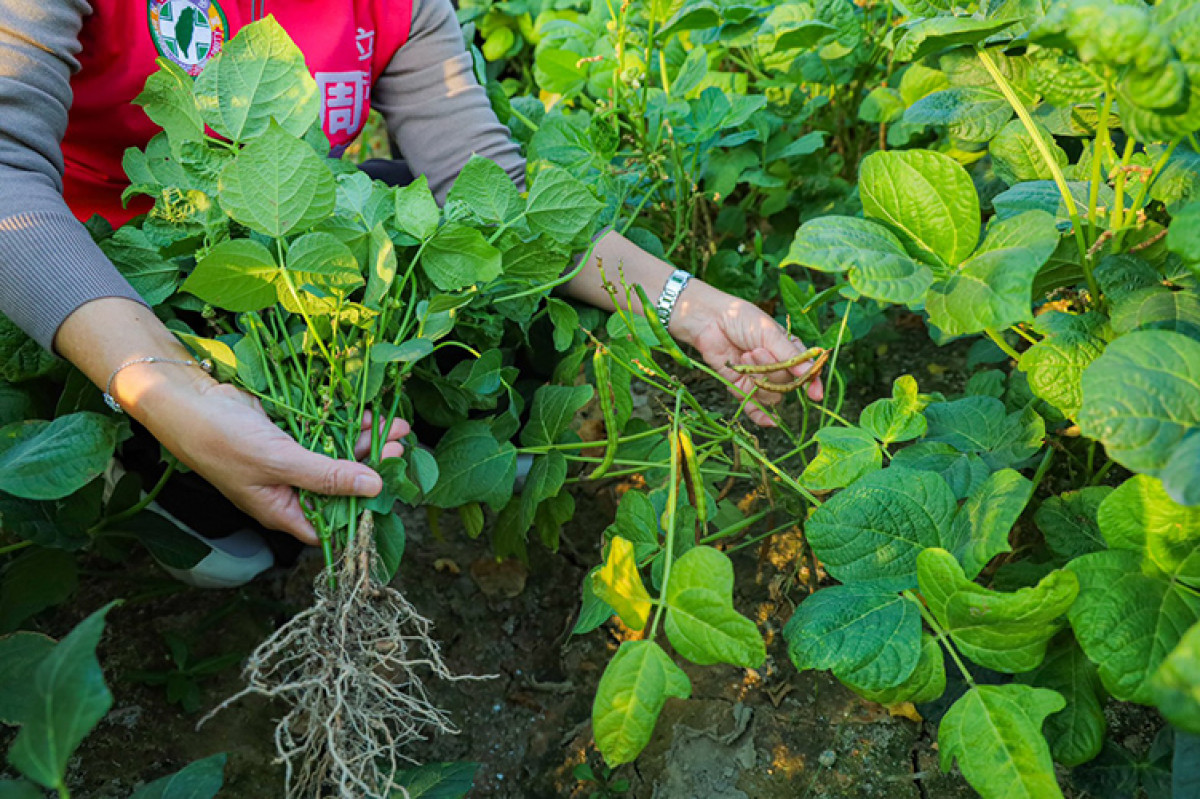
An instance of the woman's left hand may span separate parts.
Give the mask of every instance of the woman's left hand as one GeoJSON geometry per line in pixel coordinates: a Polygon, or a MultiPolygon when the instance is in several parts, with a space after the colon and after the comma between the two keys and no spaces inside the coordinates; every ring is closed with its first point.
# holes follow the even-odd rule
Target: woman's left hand
{"type": "MultiPolygon", "coordinates": [[[[791,335],[772,318],[752,303],[733,297],[694,278],[679,297],[668,331],[676,338],[696,348],[707,364],[732,383],[742,395],[756,390],[755,399],[764,406],[774,405],[783,399],[781,394],[755,387],[754,376],[742,375],[730,368],[730,364],[759,365],[788,361],[808,349],[799,339],[791,335]]],[[[758,376],[774,383],[786,383],[806,374],[812,369],[812,362],[804,362],[789,369],[758,376]]],[[[762,426],[775,426],[770,416],[752,404],[747,404],[747,411],[751,419],[762,426]]],[[[819,378],[808,385],[807,394],[813,401],[823,398],[823,386],[819,378]]]]}

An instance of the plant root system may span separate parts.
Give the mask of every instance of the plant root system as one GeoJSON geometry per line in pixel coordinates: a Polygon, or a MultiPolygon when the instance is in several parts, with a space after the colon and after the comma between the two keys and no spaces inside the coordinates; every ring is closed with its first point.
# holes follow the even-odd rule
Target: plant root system
{"type": "Polygon", "coordinates": [[[324,570],[315,581],[315,604],[290,620],[254,650],[243,671],[248,687],[216,707],[199,724],[244,696],[257,695],[284,701],[290,708],[276,725],[275,746],[286,771],[286,795],[290,799],[336,796],[345,799],[409,796],[395,781],[396,770],[413,761],[404,754],[406,745],[435,733],[458,733],[447,713],[431,702],[421,674],[451,680],[487,678],[453,675],[441,657],[439,646],[430,635],[432,625],[397,591],[373,578],[375,551],[371,513],[364,513],[356,535],[344,552],[334,585],[324,570]]]}

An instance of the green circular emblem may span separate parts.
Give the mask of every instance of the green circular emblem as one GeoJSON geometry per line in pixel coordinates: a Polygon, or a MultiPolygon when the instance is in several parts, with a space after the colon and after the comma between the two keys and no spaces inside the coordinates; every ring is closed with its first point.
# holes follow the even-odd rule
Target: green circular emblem
{"type": "Polygon", "coordinates": [[[209,61],[220,52],[229,34],[228,20],[216,0],[148,0],[148,19],[151,36],[159,53],[177,64],[191,75],[198,75],[209,61]]]}

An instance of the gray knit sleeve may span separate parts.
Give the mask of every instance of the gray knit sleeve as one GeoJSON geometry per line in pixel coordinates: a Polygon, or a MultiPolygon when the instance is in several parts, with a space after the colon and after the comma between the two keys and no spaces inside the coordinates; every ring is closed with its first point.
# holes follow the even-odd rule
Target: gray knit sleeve
{"type": "Polygon", "coordinates": [[[409,41],[399,49],[373,89],[372,102],[386,120],[390,132],[415,175],[424,174],[436,198],[442,202],[457,175],[473,153],[494,160],[523,189],[525,163],[507,128],[497,120],[486,94],[474,76],[471,57],[464,47],[461,31],[449,0],[413,0],[413,16],[409,41]]]}
{"type": "Polygon", "coordinates": [[[141,301],[68,209],[62,195],[63,158],[60,145],[65,132],[71,99],[70,75],[78,69],[79,35],[83,18],[91,13],[91,6],[82,0],[0,0],[0,311],[48,349],[60,325],[78,307],[94,299],[113,296],[141,301]]]}

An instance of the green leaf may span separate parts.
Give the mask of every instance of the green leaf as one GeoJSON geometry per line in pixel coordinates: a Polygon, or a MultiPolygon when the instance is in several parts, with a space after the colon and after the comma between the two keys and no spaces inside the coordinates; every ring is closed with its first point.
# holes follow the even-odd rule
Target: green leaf
{"type": "Polygon", "coordinates": [[[48,788],[63,788],[67,763],[76,747],[108,711],[112,704],[112,695],[105,684],[95,650],[103,631],[105,617],[116,603],[110,603],[81,622],[57,644],[36,669],[32,682],[26,686],[29,696],[26,715],[21,728],[8,753],[8,761],[25,776],[48,788]]]}
{"type": "Polygon", "coordinates": [[[895,51],[896,58],[903,62],[919,62],[928,55],[950,48],[981,43],[1014,24],[1014,20],[1000,20],[963,16],[938,16],[927,19],[919,19],[901,27],[895,51]]]}
{"type": "Polygon", "coordinates": [[[672,566],[664,600],[668,608],[664,626],[668,638],[680,655],[699,665],[725,663],[751,668],[759,667],[766,658],[765,642],[754,623],[734,610],[732,605],[733,583],[733,566],[728,557],[714,548],[697,545],[679,557],[672,566]]]}
{"type": "Polygon", "coordinates": [[[147,116],[156,124],[165,130],[174,148],[185,141],[203,141],[204,125],[196,99],[193,95],[194,79],[179,66],[166,57],[160,57],[156,62],[160,69],[148,77],[142,92],[133,100],[134,104],[142,106],[147,116]]]}
{"type": "Polygon", "coordinates": [[[985,799],[1062,799],[1063,795],[1057,784],[1049,748],[1041,733],[1044,718],[1064,708],[1064,699],[1054,691],[1015,684],[977,686],[970,690],[954,704],[942,719],[938,735],[942,770],[947,772],[955,759],[963,775],[975,790],[985,799]]]}
{"type": "Polygon", "coordinates": [[[63,604],[75,591],[78,584],[76,559],[72,553],[61,549],[37,548],[22,554],[8,564],[3,573],[3,580],[0,584],[0,633],[7,633],[15,630],[29,618],[48,608],[63,604]]]}
{"type": "Polygon", "coordinates": [[[487,502],[492,508],[498,510],[504,506],[512,495],[516,469],[516,450],[510,443],[500,443],[494,437],[488,424],[481,421],[466,421],[450,429],[439,443],[435,452],[438,468],[438,480],[432,490],[427,492],[427,503],[436,507],[454,508],[473,501],[487,502]]]}
{"type": "Polygon", "coordinates": [[[1172,223],[1167,231],[1166,243],[1169,250],[1181,256],[1186,262],[1200,262],[1200,202],[1193,201],[1174,213],[1172,223]]]}
{"type": "Polygon", "coordinates": [[[1074,560],[1068,566],[1079,577],[1080,593],[1070,612],[1071,625],[1082,648],[1092,662],[1096,663],[1104,686],[1117,699],[1148,704],[1153,701],[1150,679],[1166,657],[1177,645],[1183,632],[1200,620],[1200,598],[1186,588],[1157,576],[1144,575],[1141,570],[1142,557],[1137,551],[1114,550],[1088,554],[1074,560]]]}
{"type": "Polygon", "coordinates": [[[223,785],[224,779],[224,770],[227,758],[223,752],[198,761],[193,762],[176,773],[147,784],[133,793],[129,799],[211,799],[217,795],[223,785]]]}
{"type": "Polygon", "coordinates": [[[144,232],[137,228],[126,226],[116,231],[114,235],[100,243],[100,248],[143,299],[151,306],[159,305],[174,293],[179,282],[180,270],[174,263],[162,257],[158,247],[152,244],[144,232]]]}
{"type": "Polygon", "coordinates": [[[557,443],[560,436],[568,430],[576,413],[584,407],[592,398],[594,391],[591,385],[571,386],[545,385],[538,389],[534,396],[529,421],[521,433],[521,442],[523,446],[530,447],[548,446],[557,443]]]}
{"type": "MultiPolygon", "coordinates": [[[[1200,296],[1191,291],[1173,291],[1161,285],[1155,285],[1113,298],[1112,327],[1115,332],[1122,334],[1144,329],[1171,330],[1200,341],[1200,296]]],[[[1159,283],[1161,279],[1156,273],[1155,282],[1159,283]]]]}
{"type": "Polygon", "coordinates": [[[396,773],[395,780],[408,794],[393,793],[391,799],[442,799],[464,799],[474,786],[474,779],[480,764],[469,762],[456,762],[452,763],[428,763],[415,768],[402,770],[396,773]]]}
{"type": "Polygon", "coordinates": [[[984,396],[973,396],[949,402],[931,404],[925,411],[928,427],[926,441],[945,442],[961,452],[979,454],[991,469],[996,469],[1018,465],[1032,456],[1041,448],[1045,435],[1045,424],[1041,417],[1030,408],[1009,414],[1000,400],[984,396]]]}
{"type": "Polygon", "coordinates": [[[1041,663],[1050,640],[1064,625],[1063,618],[1079,591],[1076,576],[1071,571],[1057,570],[1044,577],[1036,586],[1009,593],[994,591],[975,584],[968,579],[952,554],[942,549],[927,549],[917,558],[920,589],[934,615],[951,636],[963,654],[984,667],[1007,673],[1018,673],[1032,670],[1041,663]]]}
{"type": "Polygon", "coordinates": [[[890,123],[903,115],[905,110],[905,104],[900,92],[896,89],[884,86],[879,86],[872,90],[863,100],[859,108],[859,119],[867,122],[878,123],[890,123]]]}
{"type": "Polygon", "coordinates": [[[1055,761],[1068,766],[1076,766],[1091,760],[1099,754],[1104,740],[1106,724],[1103,708],[1104,695],[1096,667],[1088,659],[1070,634],[1065,631],[1055,638],[1042,664],[1035,670],[1019,676],[1017,681],[1027,685],[1052,690],[1060,694],[1066,702],[1065,708],[1047,718],[1043,730],[1055,761]]]}
{"type": "Polygon", "coordinates": [[[596,691],[592,715],[593,732],[597,745],[609,766],[614,767],[634,760],[649,742],[657,719],[668,696],[686,700],[691,694],[691,684],[686,675],[655,642],[645,640],[623,642],[602,676],[596,691]]]}
{"type": "Polygon", "coordinates": [[[966,143],[985,144],[1000,132],[1013,115],[1012,107],[999,91],[991,87],[957,86],[927,95],[908,108],[903,117],[903,124],[913,126],[935,125],[948,127],[953,137],[966,143]]]}
{"type": "Polygon", "coordinates": [[[397,345],[386,342],[377,343],[372,349],[370,357],[373,362],[410,362],[419,360],[434,352],[434,343],[428,339],[419,338],[409,340],[397,345]]]}
{"type": "Polygon", "coordinates": [[[931,441],[922,441],[899,450],[893,458],[891,466],[936,473],[945,480],[957,499],[964,499],[986,480],[991,470],[979,455],[972,453],[964,453],[947,443],[931,441]]]}
{"type": "Polygon", "coordinates": [[[570,242],[589,225],[602,206],[595,198],[587,186],[565,170],[555,167],[549,167],[536,175],[530,188],[525,213],[530,226],[535,232],[544,233],[561,242],[570,242]]]}
{"type": "Polygon", "coordinates": [[[956,514],[944,545],[958,560],[969,578],[975,578],[996,555],[1013,550],[1008,540],[1009,535],[1032,495],[1033,483],[1012,469],[1004,469],[991,474],[986,481],[970,494],[956,514]]]}
{"type": "Polygon", "coordinates": [[[4,779],[6,780],[0,780],[0,799],[44,799],[45,794],[43,790],[32,783],[24,780],[17,781],[4,779]]]}
{"type": "MultiPolygon", "coordinates": [[[[1191,733],[1180,731],[1174,736],[1175,750],[1171,766],[1172,793],[1174,797],[1194,795],[1200,790],[1200,735],[1191,733]]],[[[1144,783],[1149,782],[1144,777],[1144,783]]]]}
{"type": "MultiPolygon", "coordinates": [[[[696,89],[708,73],[708,50],[702,46],[691,49],[669,86],[671,94],[677,97],[686,97],[696,89]]],[[[711,0],[699,0],[693,5],[700,5],[713,6],[711,0]]]]}
{"type": "Polygon", "coordinates": [[[0,428],[0,490],[18,497],[38,500],[59,499],[73,493],[103,473],[113,455],[118,436],[118,427],[113,421],[97,413],[83,412],[60,417],[52,421],[34,420],[15,423],[0,428]]]}
{"type": "MultiPolygon", "coordinates": [[[[1053,179],[1053,172],[1042,156],[1035,140],[1019,120],[1011,120],[991,141],[989,148],[995,175],[1010,186],[1026,181],[1053,179]]],[[[1035,121],[1035,127],[1044,142],[1048,144],[1056,164],[1061,168],[1066,167],[1069,163],[1067,155],[1055,142],[1049,131],[1035,121]]]]}
{"type": "Polygon", "coordinates": [[[231,163],[222,170],[219,181],[219,197],[222,208],[234,220],[258,232],[276,238],[307,229],[331,215],[335,209],[337,184],[330,169],[308,145],[273,122],[264,134],[247,145],[231,163]]]}
{"type": "Polygon", "coordinates": [[[882,468],[882,451],[870,433],[855,427],[826,427],[816,432],[815,439],[819,445],[818,453],[806,467],[800,478],[801,483],[811,490],[828,490],[845,487],[864,475],[882,468]]]}
{"type": "Polygon", "coordinates": [[[935,637],[927,633],[922,633],[920,657],[912,673],[905,681],[894,687],[877,690],[872,690],[847,682],[850,688],[867,700],[888,706],[906,702],[917,704],[936,700],[944,694],[946,687],[946,677],[944,659],[942,648],[935,637]]]}
{"type": "Polygon", "coordinates": [[[504,170],[491,160],[476,154],[472,155],[456,179],[447,197],[447,204],[460,203],[468,209],[476,220],[489,224],[507,222],[522,211],[522,203],[518,189],[504,170]]]}
{"type": "Polygon", "coordinates": [[[1182,638],[1178,645],[1156,670],[1151,685],[1154,701],[1167,720],[1181,730],[1200,735],[1200,623],[1196,623],[1182,638]]]}
{"type": "Polygon", "coordinates": [[[1002,329],[1016,323],[1032,319],[1032,286],[1037,273],[1058,246],[1060,236],[1052,216],[1041,211],[1030,211],[1018,216],[992,222],[982,244],[974,255],[959,266],[944,283],[934,284],[925,303],[932,323],[950,335],[977,333],[989,328],[1002,329]]]}
{"type": "Polygon", "coordinates": [[[277,299],[275,283],[280,270],[270,252],[262,245],[250,239],[236,239],[222,242],[212,247],[184,282],[181,288],[210,304],[229,311],[240,312],[260,310],[274,305],[277,299]]]}
{"type": "MultiPolygon", "coordinates": [[[[1053,215],[1059,224],[1069,221],[1068,205],[1054,182],[1049,180],[1022,182],[995,196],[992,202],[998,218],[1005,219],[1033,210],[1040,210],[1053,215]]],[[[1090,183],[1082,181],[1068,181],[1067,185],[1072,204],[1077,213],[1086,215],[1089,202],[1090,183]]],[[[1098,194],[1098,204],[1102,207],[1112,207],[1115,202],[1115,195],[1112,188],[1106,184],[1101,184],[1098,194]]]]}
{"type": "Polygon", "coordinates": [[[1200,506],[1200,481],[1195,478],[1200,472],[1200,431],[1192,431],[1175,449],[1160,475],[1165,490],[1173,500],[1192,507],[1200,506]]]}
{"type": "MultiPolygon", "coordinates": [[[[195,96],[204,122],[220,135],[239,142],[246,142],[263,134],[273,122],[295,137],[301,137],[317,120],[321,104],[316,84],[305,63],[304,56],[272,15],[244,26],[223,48],[220,54],[209,63],[196,81],[195,96]]],[[[290,162],[281,154],[280,166],[291,166],[290,162]]]]}
{"type": "Polygon", "coordinates": [[[851,285],[866,296],[885,301],[908,304],[920,301],[934,278],[929,267],[912,259],[906,252],[900,240],[886,228],[868,220],[847,217],[831,216],[811,220],[800,227],[781,266],[799,264],[824,272],[839,273],[846,272],[851,285]]]}
{"type": "MultiPolygon", "coordinates": [[[[665,23],[661,29],[655,31],[655,37],[662,42],[672,35],[690,30],[701,30],[719,25],[721,21],[719,7],[711,0],[689,0],[681,5],[678,9],[665,23]]],[[[689,52],[689,57],[699,51],[704,55],[706,48],[698,47],[689,52]]],[[[673,94],[679,79],[671,86],[673,94]]]]}
{"type": "Polygon", "coordinates": [[[913,150],[877,152],[866,157],[861,163],[859,188],[865,214],[885,223],[903,239],[910,252],[933,263],[958,264],[970,255],[979,239],[980,211],[975,187],[965,169],[947,156],[931,151],[913,150]]]}
{"type": "Polygon", "coordinates": [[[1168,495],[1160,481],[1145,475],[1135,475],[1109,494],[1099,506],[1097,517],[1099,527],[1110,548],[1144,553],[1142,571],[1147,574],[1161,574],[1200,587],[1200,507],[1187,507],[1178,504],[1168,495]]]}
{"type": "Polygon", "coordinates": [[[1106,544],[1100,530],[1097,515],[1103,501],[1113,491],[1109,486],[1094,486],[1075,491],[1068,491],[1059,496],[1046,498],[1038,508],[1033,519],[1045,537],[1047,545],[1054,553],[1062,557],[1071,558],[1105,549],[1106,544]]]}
{"type": "Polygon", "coordinates": [[[872,587],[868,584],[833,586],[820,590],[803,601],[783,630],[790,656],[798,670],[829,669],[841,680],[861,690],[880,691],[894,688],[906,682],[912,675],[921,657],[921,619],[919,610],[915,603],[895,592],[872,587]]]}
{"type": "Polygon", "coordinates": [[[211,547],[203,541],[183,531],[173,522],[154,510],[146,509],[128,519],[112,523],[107,532],[135,538],[147,548],[163,566],[180,570],[189,570],[213,552],[211,547]]]}
{"type": "Polygon", "coordinates": [[[395,190],[395,221],[398,228],[422,241],[429,239],[437,230],[441,215],[441,211],[429,188],[426,176],[422,174],[413,182],[395,190]]]}
{"type": "Polygon", "coordinates": [[[639,571],[633,544],[623,537],[616,536],[611,541],[604,566],[592,574],[592,588],[597,598],[612,608],[620,617],[623,623],[634,631],[642,630],[646,624],[653,606],[639,571]]]}
{"type": "Polygon", "coordinates": [[[1036,397],[1047,402],[1070,419],[1076,417],[1083,403],[1082,378],[1085,371],[1104,351],[1105,341],[1095,335],[1077,334],[1047,336],[1021,354],[1019,368],[1026,373],[1030,388],[1036,397]]]}
{"type": "MultiPolygon", "coordinates": [[[[54,640],[42,634],[22,631],[0,638],[0,684],[8,686],[26,686],[31,684],[37,669],[55,645],[54,640]]],[[[10,726],[20,726],[34,709],[33,695],[23,690],[7,690],[0,694],[0,722],[10,726]]]]}
{"type": "Polygon", "coordinates": [[[442,227],[426,244],[421,260],[422,269],[436,287],[444,291],[456,291],[476,284],[489,282],[501,274],[502,258],[500,251],[486,241],[479,231],[461,224],[452,222],[442,227]]]}
{"type": "MultiPolygon", "coordinates": [[[[320,304],[321,299],[303,290],[307,285],[319,289],[322,293],[332,291],[344,296],[364,283],[359,264],[353,253],[333,235],[321,231],[303,235],[294,240],[288,249],[286,259],[286,270],[302,302],[307,308],[310,299],[320,304]]],[[[300,307],[281,275],[276,285],[280,303],[294,313],[299,313],[300,307]]]]}
{"type": "Polygon", "coordinates": [[[954,496],[946,482],[937,474],[894,467],[867,475],[820,506],[809,520],[806,529],[810,544],[830,575],[843,582],[890,578],[900,578],[906,586],[915,585],[917,556],[923,548],[940,546],[951,525],[957,506],[954,496]]]}
{"type": "Polygon", "coordinates": [[[367,285],[362,301],[365,306],[373,310],[381,310],[394,281],[398,267],[394,244],[382,223],[377,223],[371,230],[367,285]]]}
{"type": "Polygon", "coordinates": [[[505,250],[503,254],[503,272],[506,277],[514,277],[540,283],[550,281],[562,274],[567,263],[566,256],[549,248],[542,241],[534,241],[520,244],[505,250]]]}
{"type": "Polygon", "coordinates": [[[1102,441],[1109,457],[1131,470],[1156,475],[1165,468],[1174,450],[1190,432],[1200,428],[1200,343],[1178,333],[1150,330],[1135,332],[1117,339],[1088,368],[1083,376],[1083,405],[1078,418],[1083,435],[1102,441]]]}
{"type": "Polygon", "coordinates": [[[918,438],[925,434],[927,427],[926,419],[922,413],[928,402],[920,396],[916,380],[910,375],[902,375],[893,382],[892,399],[881,399],[873,402],[864,409],[859,420],[860,425],[885,445],[918,438]]]}
{"type": "Polygon", "coordinates": [[[401,517],[390,511],[386,513],[373,513],[375,546],[378,557],[375,563],[375,577],[381,584],[389,583],[395,576],[401,563],[407,542],[405,525],[401,517]]]}
{"type": "Polygon", "coordinates": [[[554,298],[547,298],[546,303],[547,311],[553,326],[553,339],[556,352],[563,352],[570,348],[574,342],[579,326],[579,316],[574,307],[565,301],[554,298]]]}

